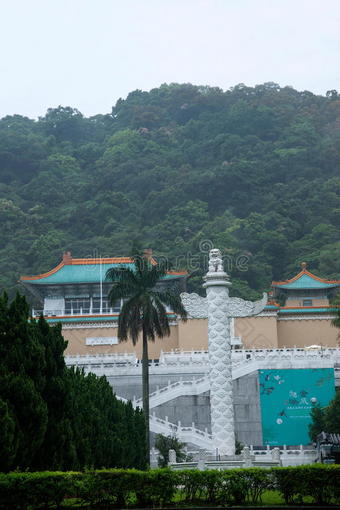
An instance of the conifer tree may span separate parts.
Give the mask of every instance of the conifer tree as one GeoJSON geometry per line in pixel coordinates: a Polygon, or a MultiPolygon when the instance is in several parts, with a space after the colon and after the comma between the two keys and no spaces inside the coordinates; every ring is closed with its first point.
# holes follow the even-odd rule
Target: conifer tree
{"type": "Polygon", "coordinates": [[[142,412],[133,410],[132,406],[117,400],[107,379],[91,374],[86,375],[82,370],[66,368],[63,355],[66,344],[62,336],[60,325],[50,327],[44,319],[30,321],[27,304],[24,297],[17,295],[11,304],[5,294],[0,300],[0,471],[7,471],[15,468],[37,470],[58,470],[111,467],[128,467],[145,468],[145,453],[144,418],[142,412]]]}

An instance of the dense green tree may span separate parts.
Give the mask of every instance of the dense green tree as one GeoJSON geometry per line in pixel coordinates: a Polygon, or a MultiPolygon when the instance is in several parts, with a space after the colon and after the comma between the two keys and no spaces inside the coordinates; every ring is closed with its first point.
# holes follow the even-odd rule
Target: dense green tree
{"type": "MultiPolygon", "coordinates": [[[[33,326],[28,323],[29,312],[27,304],[22,296],[17,295],[13,302],[9,303],[6,294],[0,298],[0,398],[2,402],[3,418],[6,422],[9,445],[14,442],[10,440],[10,431],[14,422],[16,442],[13,454],[13,465],[25,468],[30,467],[35,453],[41,446],[47,427],[48,413],[46,403],[41,394],[41,389],[46,385],[45,362],[44,349],[34,333],[33,326]]],[[[0,469],[6,469],[7,458],[2,457],[0,461],[6,463],[0,469]]]]}
{"type": "Polygon", "coordinates": [[[179,441],[177,437],[173,436],[165,436],[161,434],[157,434],[155,441],[155,447],[159,452],[158,465],[162,468],[167,467],[169,462],[169,450],[171,449],[176,452],[176,462],[182,462],[186,460],[187,456],[184,450],[184,444],[179,441]]]}
{"type": "Polygon", "coordinates": [[[335,396],[326,410],[325,415],[325,420],[326,432],[333,433],[339,433],[340,427],[340,392],[337,391],[335,396]]]}
{"type": "Polygon", "coordinates": [[[82,469],[86,467],[126,467],[145,468],[146,449],[144,416],[142,412],[133,410],[132,405],[117,400],[108,381],[103,377],[99,378],[92,374],[86,375],[81,371],[66,368],[63,354],[66,344],[62,336],[60,325],[50,327],[42,317],[37,321],[29,321],[28,305],[23,297],[19,295],[10,303],[5,294],[0,299],[0,472],[16,468],[37,470],[82,469]]]}
{"type": "Polygon", "coordinates": [[[134,257],[134,269],[126,268],[112,268],[107,271],[106,279],[114,283],[109,293],[109,300],[113,306],[118,299],[125,299],[120,312],[118,323],[118,337],[120,341],[126,341],[131,338],[134,346],[142,334],[142,382],[143,410],[144,414],[147,451],[147,462],[149,463],[150,440],[149,419],[149,368],[148,341],[154,341],[156,337],[162,338],[170,335],[170,326],[166,307],[168,307],[183,320],[186,320],[187,313],[181,301],[178,288],[174,285],[166,289],[158,285],[167,272],[167,267],[163,264],[153,264],[144,256],[137,253],[134,257]]]}
{"type": "Polygon", "coordinates": [[[340,208],[340,98],[335,90],[321,96],[268,82],[251,88],[241,83],[226,91],[213,87],[184,84],[164,84],[148,92],[137,90],[117,102],[110,114],[86,118],[77,110],[68,106],[49,109],[44,117],[34,120],[18,115],[0,118],[0,287],[5,288],[14,296],[19,276],[48,270],[59,261],[61,252],[68,248],[77,256],[87,256],[96,251],[108,256],[127,254],[131,240],[138,237],[160,254],[170,258],[172,262],[189,260],[188,253],[199,255],[199,275],[205,271],[205,259],[199,248],[201,239],[209,239],[233,257],[235,267],[237,257],[243,253],[249,258],[248,271],[232,271],[235,292],[245,298],[268,288],[272,279],[292,277],[302,260],[306,260],[311,270],[325,277],[339,278],[340,208]]]}
{"type": "Polygon", "coordinates": [[[314,406],[313,407],[311,411],[311,418],[312,422],[309,426],[309,435],[312,441],[316,442],[317,435],[321,433],[322,431],[326,431],[326,426],[325,413],[323,408],[318,404],[314,406]]]}
{"type": "Polygon", "coordinates": [[[312,440],[315,441],[317,435],[323,431],[329,433],[333,433],[338,434],[340,429],[340,393],[338,390],[333,399],[326,408],[322,408],[318,405],[315,405],[312,409],[311,414],[312,422],[309,427],[309,433],[312,440]]]}
{"type": "Polygon", "coordinates": [[[0,400],[0,428],[1,432],[0,439],[0,455],[1,461],[0,470],[8,471],[13,465],[13,463],[17,450],[17,443],[15,435],[15,418],[13,414],[14,413],[10,413],[8,403],[1,399],[0,400]]]}

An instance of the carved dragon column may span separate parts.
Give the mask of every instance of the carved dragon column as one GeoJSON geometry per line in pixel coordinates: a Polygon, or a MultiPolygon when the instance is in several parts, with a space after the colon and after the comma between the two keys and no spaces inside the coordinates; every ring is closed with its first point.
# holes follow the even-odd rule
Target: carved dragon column
{"type": "Polygon", "coordinates": [[[267,295],[263,293],[263,298],[256,302],[246,301],[241,298],[229,298],[229,289],[230,283],[228,275],[224,272],[220,249],[212,249],[209,254],[209,270],[205,277],[203,286],[206,290],[207,297],[202,297],[194,293],[182,293],[181,298],[190,318],[208,318],[208,341],[210,372],[210,393],[211,419],[213,450],[217,448],[220,455],[235,455],[235,443],[232,377],[230,318],[237,317],[254,316],[261,312],[267,303],[267,295]]]}
{"type": "Polygon", "coordinates": [[[208,337],[210,393],[211,421],[213,444],[220,455],[235,455],[235,443],[233,397],[230,322],[228,315],[229,288],[231,284],[228,276],[224,271],[220,251],[215,249],[210,251],[209,270],[205,277],[203,287],[206,288],[208,309],[208,337]]]}

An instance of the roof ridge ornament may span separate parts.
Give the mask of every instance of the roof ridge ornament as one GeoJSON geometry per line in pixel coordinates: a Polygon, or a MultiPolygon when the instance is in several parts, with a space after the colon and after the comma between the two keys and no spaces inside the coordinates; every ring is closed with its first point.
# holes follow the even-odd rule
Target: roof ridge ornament
{"type": "Polygon", "coordinates": [[[70,251],[65,251],[63,254],[63,256],[62,261],[64,265],[71,265],[72,263],[72,255],[70,251]]]}

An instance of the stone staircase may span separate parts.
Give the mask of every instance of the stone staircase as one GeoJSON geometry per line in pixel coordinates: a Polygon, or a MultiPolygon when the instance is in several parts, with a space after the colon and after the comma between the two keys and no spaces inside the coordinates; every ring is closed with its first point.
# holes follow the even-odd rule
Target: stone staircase
{"type": "Polygon", "coordinates": [[[187,426],[183,427],[179,421],[177,425],[169,422],[168,420],[164,420],[156,417],[154,413],[150,417],[150,430],[155,433],[160,434],[167,436],[171,435],[176,437],[182,442],[186,443],[190,443],[202,449],[211,450],[212,448],[212,436],[206,431],[208,430],[203,431],[199,429],[195,428],[193,423],[191,427],[187,426]]]}
{"type": "MultiPolygon", "coordinates": [[[[261,369],[319,368],[335,367],[336,386],[340,385],[340,348],[317,350],[313,351],[297,348],[298,349],[242,350],[232,350],[232,378],[237,379],[261,369]]],[[[186,380],[181,379],[158,389],[150,394],[150,410],[176,398],[188,395],[198,395],[209,391],[210,387],[208,375],[208,356],[206,351],[189,351],[187,352],[178,352],[164,353],[158,363],[153,361],[150,365],[150,374],[169,374],[173,375],[179,372],[192,375],[197,374],[196,379],[186,380]]],[[[89,356],[68,357],[65,362],[70,366],[83,366],[86,372],[93,372],[99,375],[107,375],[112,374],[124,376],[141,375],[141,364],[136,358],[130,355],[97,355],[89,356]]],[[[176,435],[180,441],[193,444],[199,448],[209,450],[211,446],[211,437],[207,432],[196,428],[194,423],[189,427],[182,427],[180,421],[176,424],[159,418],[154,413],[150,415],[150,430],[155,433],[160,433],[166,435],[176,435]]],[[[142,399],[133,398],[132,402],[133,406],[142,408],[142,399]]],[[[116,397],[126,402],[128,401],[121,397],[116,397]]]]}
{"type": "MultiPolygon", "coordinates": [[[[150,421],[150,431],[156,434],[161,434],[167,436],[176,436],[181,442],[190,443],[202,449],[212,450],[212,437],[207,430],[203,431],[196,428],[194,422],[191,427],[189,426],[181,426],[180,421],[176,424],[170,422],[166,419],[164,420],[158,417],[154,413],[149,415],[150,421]]],[[[116,398],[127,404],[128,400],[117,395],[116,398]]]]}
{"type": "MultiPolygon", "coordinates": [[[[182,380],[172,383],[170,383],[166,386],[160,388],[153,392],[149,396],[150,402],[149,400],[150,409],[154,408],[178,397],[189,395],[198,395],[210,390],[209,379],[208,376],[202,378],[190,380],[182,380]]],[[[142,399],[137,399],[133,398],[132,403],[134,408],[143,406],[142,399]]]]}

